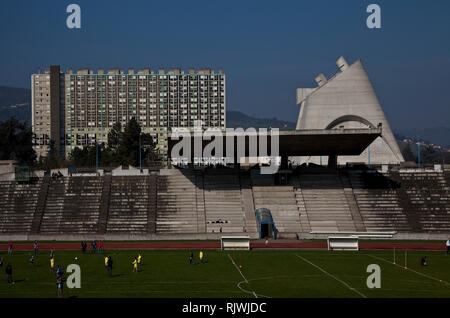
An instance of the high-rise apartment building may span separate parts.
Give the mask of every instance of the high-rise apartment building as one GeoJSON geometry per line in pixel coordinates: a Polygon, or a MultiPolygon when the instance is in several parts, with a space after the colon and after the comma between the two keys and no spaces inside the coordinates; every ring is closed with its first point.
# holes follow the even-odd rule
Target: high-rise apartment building
{"type": "Polygon", "coordinates": [[[119,69],[112,69],[107,72],[100,68],[96,73],[89,69],[80,69],[75,73],[70,69],[64,74],[58,66],[52,66],[43,74],[33,74],[31,79],[32,99],[32,126],[35,137],[35,149],[39,157],[47,154],[51,140],[55,140],[55,146],[60,153],[67,156],[74,148],[103,142],[107,143],[108,132],[116,122],[120,122],[123,128],[133,116],[140,123],[143,132],[151,134],[158,145],[158,149],[163,156],[167,156],[167,136],[171,129],[179,127],[190,128],[194,126],[194,122],[201,121],[204,128],[214,127],[225,130],[226,111],[225,76],[221,69],[216,73],[210,69],[190,70],[186,75],[182,69],[172,69],[166,72],[162,68],[156,72],[147,68],[136,71],[129,69],[127,74],[119,69]]]}

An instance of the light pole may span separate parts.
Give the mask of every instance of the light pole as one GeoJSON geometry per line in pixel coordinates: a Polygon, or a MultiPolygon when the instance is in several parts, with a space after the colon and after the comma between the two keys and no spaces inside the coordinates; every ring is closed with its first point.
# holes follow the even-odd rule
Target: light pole
{"type": "Polygon", "coordinates": [[[370,146],[368,146],[368,166],[370,169],[370,146]]]}
{"type": "Polygon", "coordinates": [[[139,158],[140,172],[142,172],[142,168],[141,155],[141,134],[139,134],[139,158]]]}
{"type": "Polygon", "coordinates": [[[98,170],[98,148],[97,135],[96,138],[96,173],[98,170]]]}

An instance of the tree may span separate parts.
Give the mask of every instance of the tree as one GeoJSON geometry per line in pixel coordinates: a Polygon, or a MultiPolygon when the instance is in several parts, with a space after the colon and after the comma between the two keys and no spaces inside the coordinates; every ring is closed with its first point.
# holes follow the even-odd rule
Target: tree
{"type": "Polygon", "coordinates": [[[415,157],[412,151],[409,142],[406,147],[403,149],[402,154],[405,161],[408,161],[417,162],[417,160],[416,155],[415,157]]]}
{"type": "Polygon", "coordinates": [[[122,129],[121,124],[122,123],[118,122],[114,124],[111,130],[108,134],[108,147],[115,152],[116,152],[119,145],[120,141],[122,137],[122,129]]]}
{"type": "Polygon", "coordinates": [[[48,170],[61,167],[60,166],[60,157],[57,151],[56,144],[55,146],[55,141],[51,138],[49,147],[49,151],[45,159],[45,164],[46,170],[48,170]]]}
{"type": "Polygon", "coordinates": [[[441,163],[442,161],[442,156],[438,154],[432,145],[428,145],[425,147],[421,147],[421,161],[424,163],[441,163]]]}
{"type": "Polygon", "coordinates": [[[86,146],[82,149],[78,148],[80,147],[75,147],[70,154],[70,160],[72,164],[73,165],[79,167],[85,166],[87,161],[87,154],[88,150],[86,146]]]}
{"type": "MultiPolygon", "coordinates": [[[[90,146],[86,147],[86,154],[87,152],[85,166],[91,167],[95,167],[96,165],[96,163],[97,149],[95,145],[90,146]]],[[[100,149],[99,150],[100,152],[100,149]]]]}
{"type": "Polygon", "coordinates": [[[27,126],[26,122],[19,122],[14,116],[8,120],[0,123],[0,160],[17,160],[21,164],[33,165],[36,160],[36,154],[33,148],[33,134],[31,128],[27,126]]]}
{"type": "Polygon", "coordinates": [[[139,137],[141,133],[141,127],[133,116],[127,124],[123,132],[122,137],[119,142],[118,151],[117,155],[121,165],[130,165],[137,166],[139,163],[139,137]]]}
{"type": "Polygon", "coordinates": [[[143,133],[142,135],[141,133],[141,146],[143,149],[143,156],[144,160],[148,163],[152,162],[159,161],[159,157],[156,148],[157,145],[154,141],[151,135],[147,133],[143,133]]]}
{"type": "MultiPolygon", "coordinates": [[[[99,166],[124,165],[128,165],[139,166],[139,137],[141,140],[141,152],[142,163],[154,162],[159,160],[156,149],[156,144],[150,134],[145,133],[141,133],[141,127],[134,117],[132,118],[122,131],[120,123],[116,123],[108,134],[108,145],[102,144],[98,145],[98,152],[99,166]]],[[[96,146],[87,146],[82,149],[77,147],[73,149],[70,155],[70,159],[73,165],[80,167],[90,167],[95,166],[96,154],[96,146]]]]}

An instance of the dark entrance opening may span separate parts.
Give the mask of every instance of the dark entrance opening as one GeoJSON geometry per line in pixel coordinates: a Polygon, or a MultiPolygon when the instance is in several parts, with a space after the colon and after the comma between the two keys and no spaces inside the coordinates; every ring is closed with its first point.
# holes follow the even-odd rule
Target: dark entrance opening
{"type": "Polygon", "coordinates": [[[273,221],[272,216],[270,210],[269,210],[265,208],[260,208],[255,211],[256,215],[259,233],[260,238],[262,238],[273,237],[275,240],[277,235],[275,225],[273,221]]]}
{"type": "Polygon", "coordinates": [[[270,233],[269,224],[261,224],[261,237],[263,238],[270,237],[270,233]]]}

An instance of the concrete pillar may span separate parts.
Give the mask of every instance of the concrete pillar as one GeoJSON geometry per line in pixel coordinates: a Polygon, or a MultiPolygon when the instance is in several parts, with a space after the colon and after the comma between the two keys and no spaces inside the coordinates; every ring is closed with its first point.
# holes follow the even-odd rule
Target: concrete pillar
{"type": "Polygon", "coordinates": [[[286,155],[282,155],[281,158],[281,164],[280,169],[288,169],[288,156],[286,155]]]}
{"type": "Polygon", "coordinates": [[[333,154],[334,155],[329,155],[328,158],[328,168],[336,168],[337,166],[337,155],[333,154]]]}

